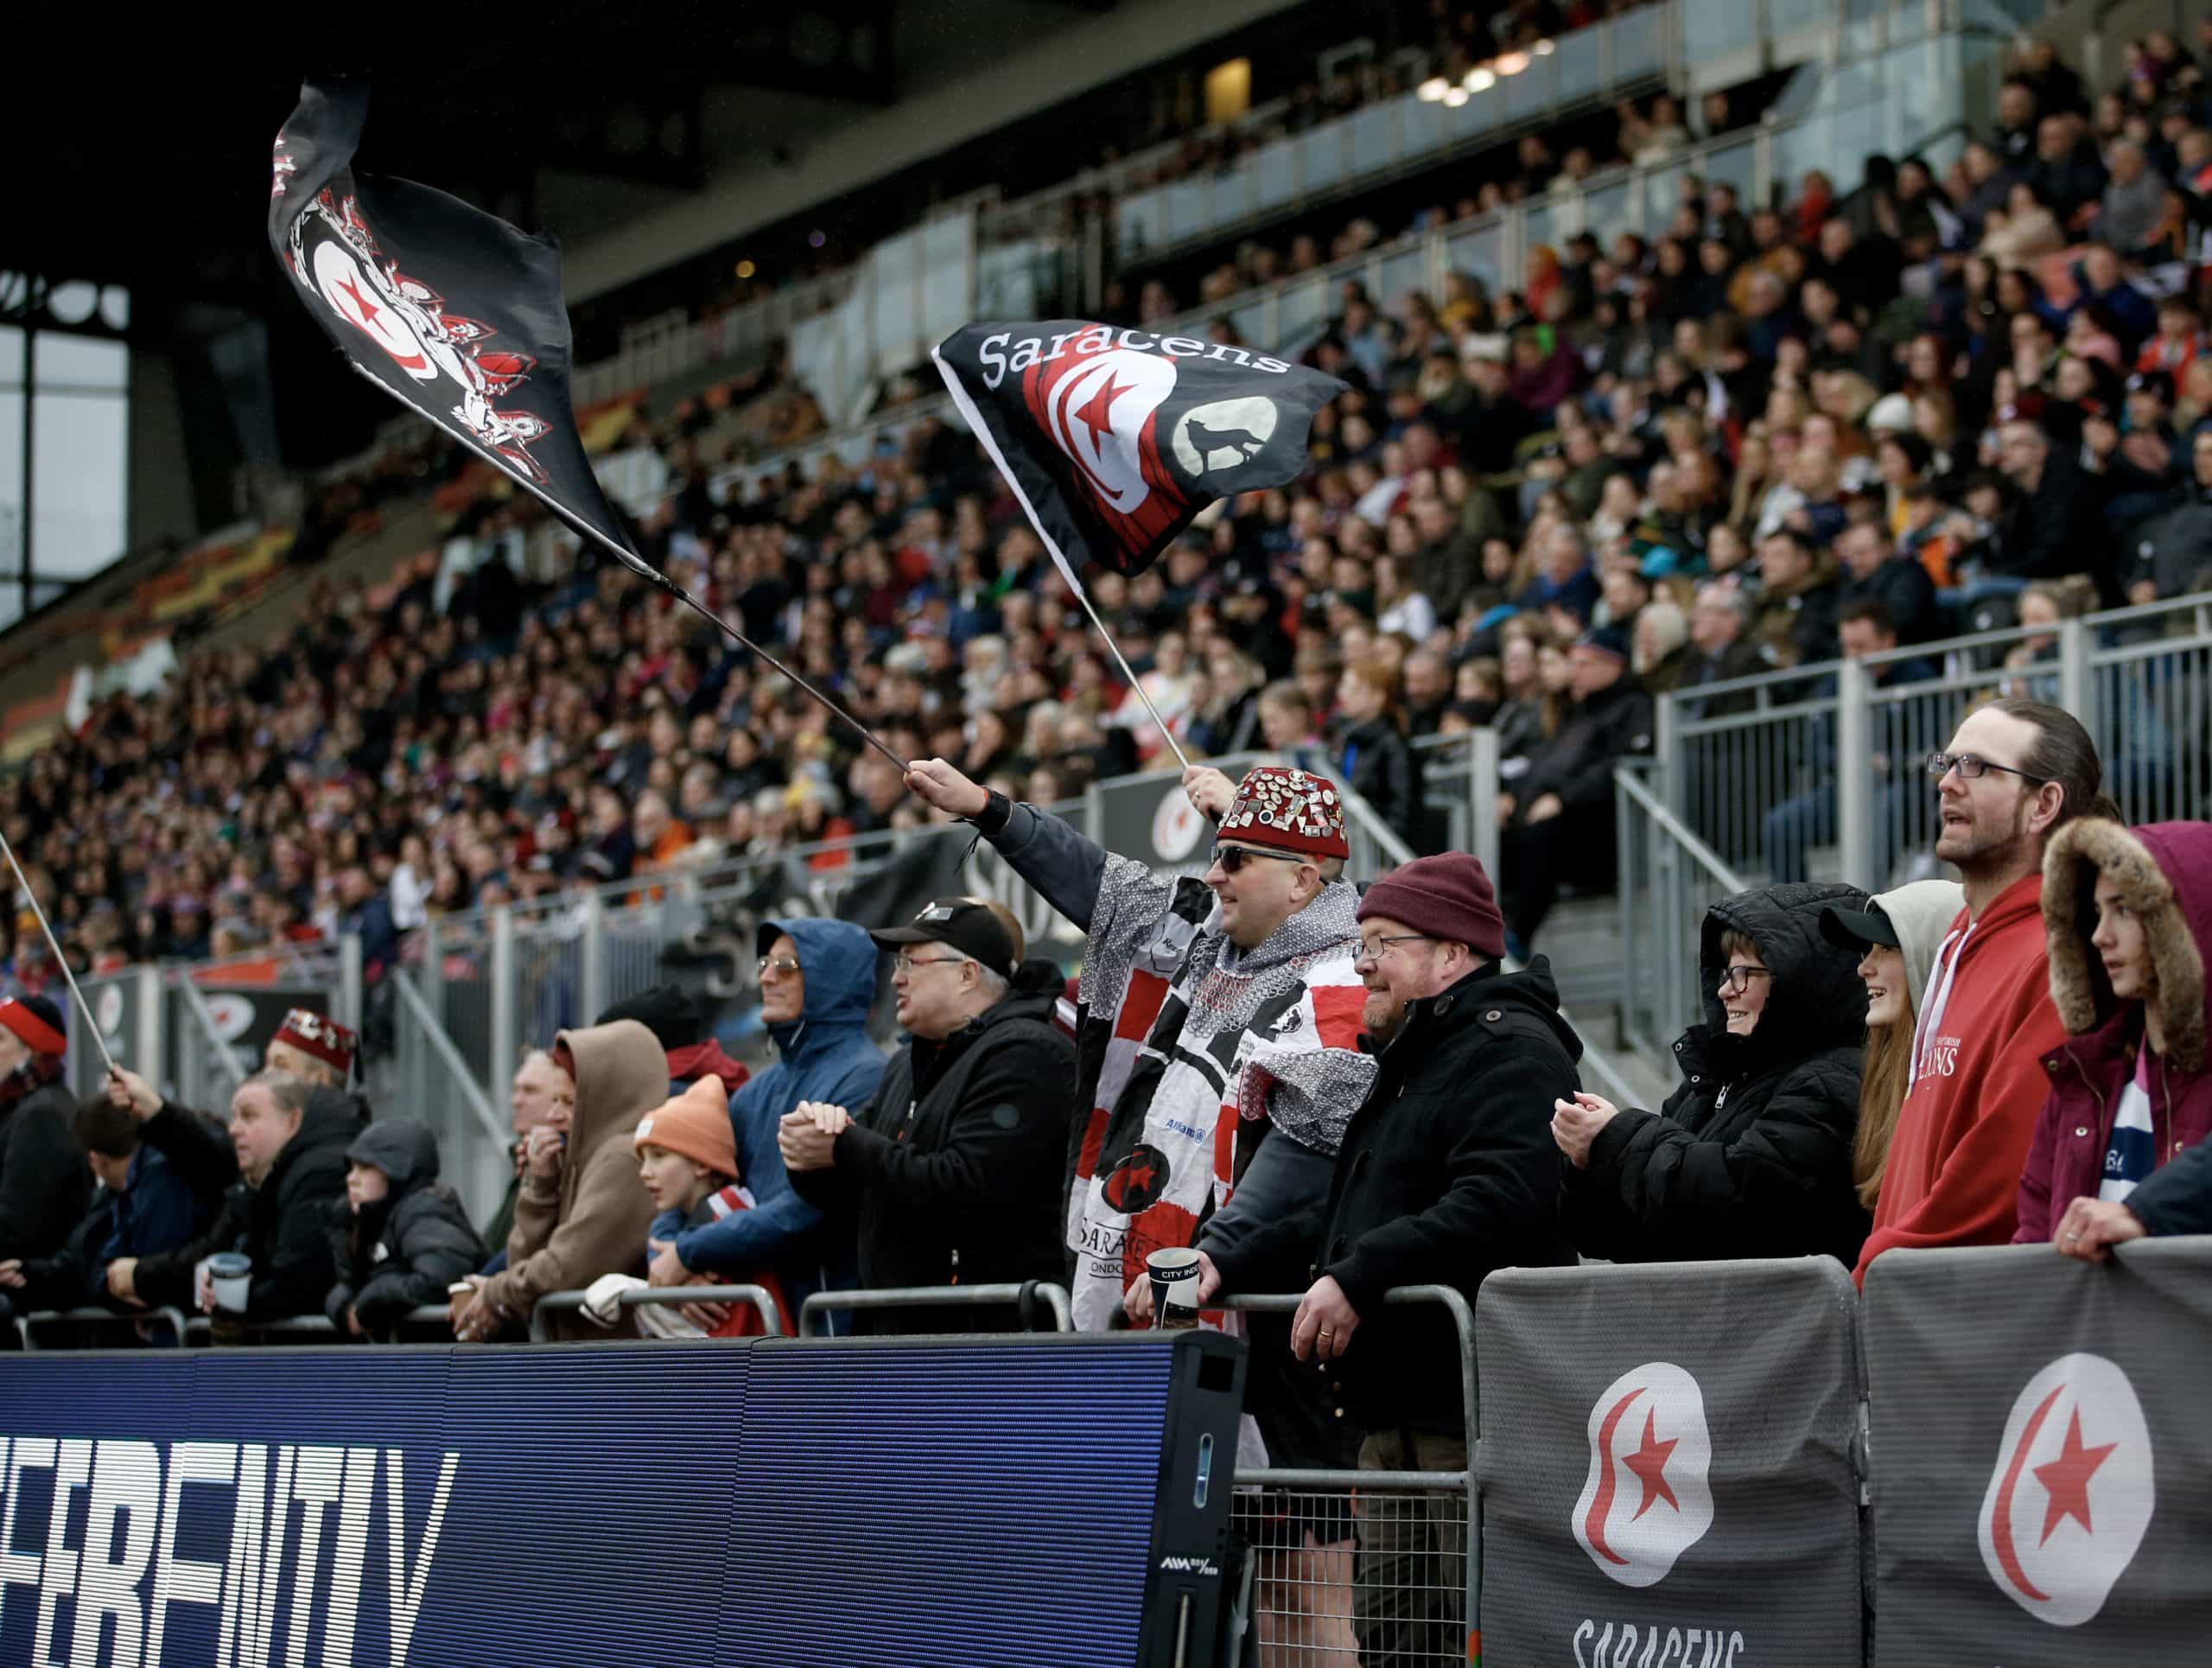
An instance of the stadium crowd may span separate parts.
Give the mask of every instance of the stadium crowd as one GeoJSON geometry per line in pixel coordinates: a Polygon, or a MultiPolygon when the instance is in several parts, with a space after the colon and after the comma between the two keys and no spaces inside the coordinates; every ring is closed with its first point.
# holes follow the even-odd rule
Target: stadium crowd
{"type": "MultiPolygon", "coordinates": [[[[1145,575],[1096,578],[1098,606],[1185,747],[1213,753],[1262,743],[1340,773],[1421,850],[1437,844],[1408,742],[1494,723],[1506,761],[1504,896],[1516,950],[1533,944],[1559,885],[1603,888],[1611,869],[1609,767],[1649,736],[1649,697],[1757,671],[1832,659],[1845,644],[1927,640],[1993,601],[2035,623],[2084,606],[2185,593],[2212,572],[2212,378],[2200,251],[2212,165],[2205,80],[2177,41],[2142,42],[2123,88],[2091,104],[2071,71],[2031,45],[2004,90],[2001,123],[1941,175],[1908,156],[1842,193],[1817,173],[1771,206],[1691,180],[1663,232],[1532,250],[1522,286],[1494,296],[1466,274],[1385,309],[1353,283],[1311,359],[1351,385],[1314,421],[1311,470],[1293,487],[1229,500],[1145,575]],[[2016,234],[2046,207],[2061,236],[2037,254],[2016,234]]],[[[921,821],[895,775],[778,678],[499,494],[437,441],[392,451],[310,503],[296,556],[311,562],[396,498],[441,486],[462,501],[448,538],[378,585],[327,585],[283,641],[202,653],[156,695],[113,697],[0,791],[0,814],[80,966],[234,953],[350,929],[387,965],[429,914],[921,821]]],[[[637,528],[647,556],[830,688],[906,757],[944,756],[996,789],[1047,804],[1162,754],[1002,485],[965,433],[925,419],[868,464],[739,493],[715,485],[736,424],[791,415],[791,391],[766,372],[632,425],[626,443],[659,450],[674,488],[637,528]]],[[[8,922],[7,989],[48,992],[55,972],[25,916],[8,922]]]]}

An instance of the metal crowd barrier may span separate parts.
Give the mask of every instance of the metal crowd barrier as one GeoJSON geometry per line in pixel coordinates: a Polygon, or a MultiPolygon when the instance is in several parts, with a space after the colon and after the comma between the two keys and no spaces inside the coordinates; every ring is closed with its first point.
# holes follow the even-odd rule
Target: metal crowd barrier
{"type": "MultiPolygon", "coordinates": [[[[264,1339],[309,1340],[342,1336],[338,1327],[325,1316],[304,1315],[241,1323],[241,1331],[264,1339]]],[[[442,1305],[423,1305],[412,1309],[399,1322],[400,1327],[449,1327],[450,1310],[442,1305]]],[[[201,1345],[211,1341],[214,1322],[212,1315],[198,1315],[185,1322],[184,1330],[188,1342],[197,1340],[201,1345]]]]}
{"type": "MultiPolygon", "coordinates": [[[[1395,1288],[1383,1296],[1386,1307],[1440,1304],[1450,1314],[1459,1339],[1467,1465],[1451,1470],[1238,1467],[1231,1522],[1250,1544],[1253,1577],[1246,1624],[1258,1652],[1238,1661],[1473,1661],[1483,1576],[1475,1451],[1480,1417],[1473,1309],[1461,1292],[1445,1285],[1395,1288]]],[[[1222,1299],[1213,1306],[1244,1313],[1292,1314],[1302,1295],[1252,1295],[1222,1299]]]]}
{"type": "MultiPolygon", "coordinates": [[[[764,1288],[752,1284],[657,1288],[624,1292],[617,1302],[622,1308],[689,1304],[694,1302],[748,1303],[761,1315],[765,1334],[772,1337],[784,1336],[781,1322],[773,1298],[764,1288]]],[[[529,1334],[532,1343],[551,1342],[550,1318],[553,1314],[582,1310],[587,1294],[580,1289],[546,1294],[533,1308],[529,1334]]]]}
{"type": "Polygon", "coordinates": [[[171,1327],[175,1337],[181,1342],[187,1337],[188,1322],[181,1309],[165,1305],[131,1312],[90,1306],[62,1310],[37,1311],[16,1316],[16,1325],[22,1349],[35,1350],[40,1347],[36,1339],[37,1328],[53,1324],[109,1325],[122,1322],[165,1321],[171,1327]]]}
{"type": "Polygon", "coordinates": [[[1052,1311],[1054,1332],[1069,1333],[1075,1330],[1067,1291],[1057,1283],[1033,1281],[960,1287],[931,1287],[817,1293],[804,1302],[799,1316],[800,1337],[824,1336],[814,1328],[815,1317],[831,1313],[1004,1305],[1016,1307],[1021,1320],[1027,1321],[1035,1304],[1041,1302],[1052,1311]]]}

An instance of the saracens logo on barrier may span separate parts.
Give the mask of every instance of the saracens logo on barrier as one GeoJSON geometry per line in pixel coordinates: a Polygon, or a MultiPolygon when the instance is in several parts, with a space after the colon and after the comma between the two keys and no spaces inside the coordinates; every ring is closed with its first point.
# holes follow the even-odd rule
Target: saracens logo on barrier
{"type": "Polygon", "coordinates": [[[2143,1410],[2126,1372],[2106,1357],[2080,1352],[2058,1358],[2033,1377],[2013,1401],[1976,1525],[1984,1564],[1999,1588],[2035,1618],[2056,1627],[2078,1627],[2097,1615],[2139,1548],[2154,1512],[2153,1451],[2143,1410]]]}
{"type": "Polygon", "coordinates": [[[1600,1570],[1621,1585],[1642,1589],[1664,1580],[1682,1554],[1710,1531],[1714,1516],[1708,1480],[1713,1446],[1700,1385],[1688,1372],[1671,1362],[1656,1361],[1638,1366],[1615,1380],[1596,1400],[1586,1421],[1590,1455],[1588,1474],[1574,1509],[1572,1525],[1575,1538],[1600,1570]]]}

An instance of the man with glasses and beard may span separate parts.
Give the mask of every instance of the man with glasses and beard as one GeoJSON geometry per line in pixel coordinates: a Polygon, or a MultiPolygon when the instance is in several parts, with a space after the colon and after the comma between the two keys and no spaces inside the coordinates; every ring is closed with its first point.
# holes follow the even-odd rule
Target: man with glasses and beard
{"type": "Polygon", "coordinates": [[[1889,1248],[2009,1244],[2015,1231],[2018,1187],[2048,1086],[2044,1060],[2056,1057],[2068,1035],[2051,999],[2041,897],[2044,848],[2061,826],[2085,814],[2121,820],[2117,808],[2101,793],[2101,767],[2092,740],[2070,713],[2039,702],[2006,698],[1976,710],[1959,727],[1947,749],[1927,761],[1939,800],[1940,830],[1935,856],[1957,866],[1966,899],[1932,965],[1916,1029],[1907,1087],[1870,1234],[1861,1251],[1855,1277],[1889,1248]]]}
{"type": "MultiPolygon", "coordinates": [[[[1560,1217],[1560,1175],[1549,1128],[1554,1102],[1577,1093],[1580,1041],[1559,1012],[1557,990],[1545,962],[1513,973],[1503,969],[1504,926],[1488,875],[1473,856],[1448,852],[1402,865],[1371,885],[1357,907],[1366,1051],[1379,1062],[1378,1076],[1345,1130],[1326,1200],[1269,1223],[1231,1245],[1202,1238],[1201,1294],[1307,1288],[1291,1333],[1294,1354],[1321,1366],[1343,1418],[1358,1429],[1360,1468],[1460,1470],[1467,1461],[1460,1347],[1451,1317],[1431,1306],[1383,1308],[1382,1294],[1396,1286],[1440,1283],[1459,1288],[1471,1304],[1483,1277],[1500,1265],[1573,1265],[1560,1217]]],[[[1432,1512],[1355,1499],[1360,1529],[1352,1621],[1364,1662],[1460,1661],[1467,1622],[1460,1612],[1466,1529],[1440,1496],[1432,1512]]]]}
{"type": "Polygon", "coordinates": [[[907,786],[932,806],[973,823],[1027,882],[1088,934],[1078,1001],[1078,1060],[1066,1219],[1077,1324],[1084,1330],[1107,1330],[1154,1250],[1194,1245],[1202,1220],[1235,1206],[1232,1192],[1304,1202],[1324,1191],[1347,1121],[1374,1079],[1375,1062],[1357,1048],[1363,990],[1355,971],[1357,893],[1340,875],[1349,848],[1335,785],[1300,769],[1260,766],[1231,792],[1221,772],[1193,766],[1184,779],[1193,805],[1217,823],[1217,844],[1205,876],[1160,876],[1143,863],[1105,851],[1060,819],[986,791],[939,759],[912,767],[907,786]]]}

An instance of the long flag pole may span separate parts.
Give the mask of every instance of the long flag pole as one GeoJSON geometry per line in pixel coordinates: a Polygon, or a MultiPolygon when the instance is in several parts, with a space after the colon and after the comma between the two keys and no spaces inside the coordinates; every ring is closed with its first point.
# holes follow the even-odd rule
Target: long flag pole
{"type": "Polygon", "coordinates": [[[597,542],[626,566],[711,624],[759,658],[846,724],[906,775],[911,766],[859,720],[786,665],[702,603],[690,593],[582,517],[566,510],[560,502],[528,479],[504,465],[483,446],[436,419],[347,356],[341,355],[350,368],[381,391],[410,406],[447,436],[463,442],[507,479],[522,486],[550,507],[567,525],[597,542]]]}
{"type": "Polygon", "coordinates": [[[109,1073],[117,1069],[92,1012],[80,990],[56,937],[3,832],[0,834],[0,848],[53,952],[77,1008],[109,1073]]]}

